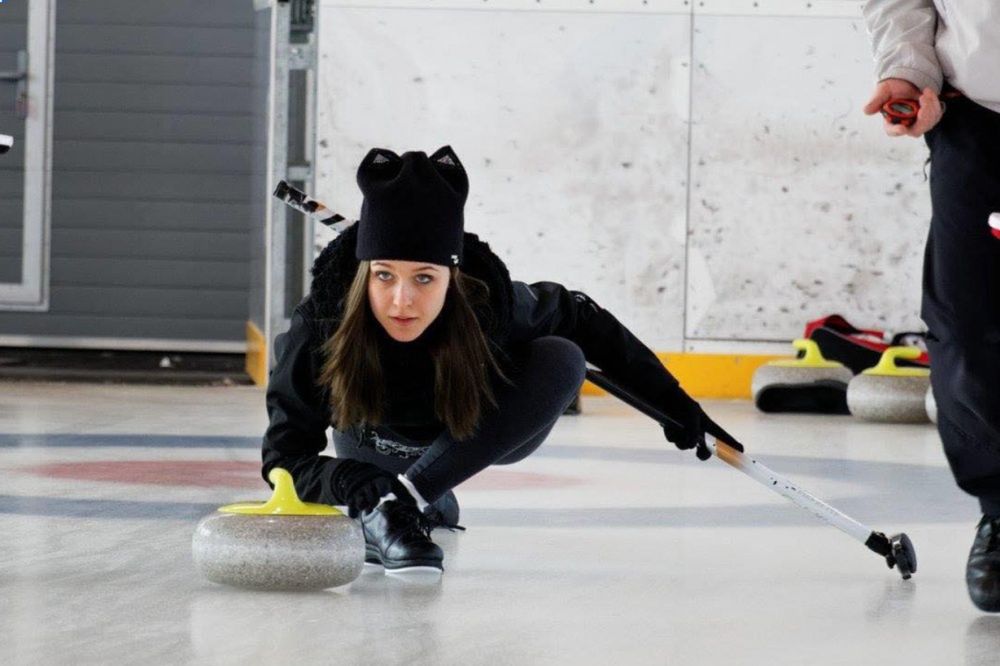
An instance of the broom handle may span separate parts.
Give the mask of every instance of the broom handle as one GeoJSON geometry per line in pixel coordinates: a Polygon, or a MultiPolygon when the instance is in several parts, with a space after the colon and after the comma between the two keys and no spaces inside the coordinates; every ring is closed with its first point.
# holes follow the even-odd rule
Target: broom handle
{"type": "MultiPolygon", "coordinates": [[[[763,485],[785,497],[801,508],[808,511],[821,520],[839,529],[855,539],[867,545],[875,533],[872,529],[860,523],[802,489],[785,477],[773,471],[760,462],[706,432],[706,443],[712,448],[719,459],[749,476],[763,485]]],[[[596,385],[655,420],[662,425],[681,426],[679,422],[617,385],[602,373],[588,368],[586,377],[596,385]]]]}

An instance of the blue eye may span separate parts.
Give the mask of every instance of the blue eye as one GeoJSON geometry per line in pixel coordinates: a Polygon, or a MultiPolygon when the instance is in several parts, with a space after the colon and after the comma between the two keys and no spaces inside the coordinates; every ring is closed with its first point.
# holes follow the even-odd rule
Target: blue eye
{"type": "Polygon", "coordinates": [[[429,284],[434,280],[433,276],[423,274],[416,276],[417,282],[424,285],[429,284]]]}
{"type": "Polygon", "coordinates": [[[392,279],[392,274],[386,271],[376,271],[374,274],[378,280],[383,281],[388,281],[392,279]]]}

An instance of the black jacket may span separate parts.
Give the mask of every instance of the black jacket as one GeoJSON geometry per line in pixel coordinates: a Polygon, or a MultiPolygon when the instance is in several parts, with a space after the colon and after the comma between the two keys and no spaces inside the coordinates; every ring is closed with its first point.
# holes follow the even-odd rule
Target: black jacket
{"type": "MultiPolygon", "coordinates": [[[[327,445],[326,431],[332,422],[328,389],[315,383],[323,363],[321,347],[339,325],[343,300],[359,264],[354,257],[355,225],[333,240],[315,261],[310,292],[293,313],[289,331],[276,337],[274,345],[275,364],[270,374],[266,400],[270,422],[263,441],[263,478],[277,465],[291,472],[300,496],[307,501],[342,504],[330,481],[338,459],[320,455],[327,445]]],[[[462,271],[486,282],[490,290],[489,305],[475,312],[496,356],[502,360],[516,346],[539,337],[553,335],[570,339],[580,347],[587,361],[646,401],[666,408],[679,389],[675,380],[650,350],[608,312],[584,295],[552,282],[525,283],[512,281],[505,265],[476,234],[465,233],[462,271]]]]}

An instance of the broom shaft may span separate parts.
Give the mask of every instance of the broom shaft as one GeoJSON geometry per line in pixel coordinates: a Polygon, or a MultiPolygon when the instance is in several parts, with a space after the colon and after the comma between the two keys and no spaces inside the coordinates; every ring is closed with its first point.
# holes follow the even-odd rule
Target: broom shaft
{"type": "MultiPolygon", "coordinates": [[[[706,433],[706,443],[712,448],[719,459],[754,479],[763,485],[787,498],[799,507],[808,511],[821,520],[839,529],[860,542],[867,543],[874,531],[804,490],[794,483],[743,452],[736,449],[706,433]]],[[[679,422],[616,384],[599,371],[587,369],[587,378],[595,384],[621,400],[649,416],[662,425],[681,426],[679,422]]]]}

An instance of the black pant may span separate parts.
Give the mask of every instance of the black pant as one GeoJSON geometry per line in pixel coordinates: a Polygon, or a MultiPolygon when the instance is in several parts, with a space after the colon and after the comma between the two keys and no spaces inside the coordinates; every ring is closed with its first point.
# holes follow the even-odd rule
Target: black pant
{"type": "Polygon", "coordinates": [[[1000,115],[963,98],[947,101],[947,110],[942,120],[925,138],[931,151],[930,187],[933,211],[924,264],[922,316],[929,329],[928,343],[932,370],[931,379],[938,410],[938,428],[951,469],[960,488],[979,498],[984,513],[1000,516],[1000,240],[991,235],[988,224],[989,214],[1000,211],[1000,115]]]}
{"type": "Polygon", "coordinates": [[[584,378],[586,366],[582,351],[571,341],[558,337],[542,337],[528,343],[513,352],[517,370],[508,375],[514,385],[497,381],[495,395],[499,407],[486,404],[475,434],[466,440],[456,441],[445,431],[429,442],[413,441],[401,436],[387,426],[376,427],[372,436],[362,438],[358,428],[345,432],[333,430],[333,442],[338,458],[352,458],[374,463],[385,469],[406,475],[427,502],[432,503],[448,491],[492,464],[511,464],[524,459],[539,447],[578,392],[584,378]]]}

